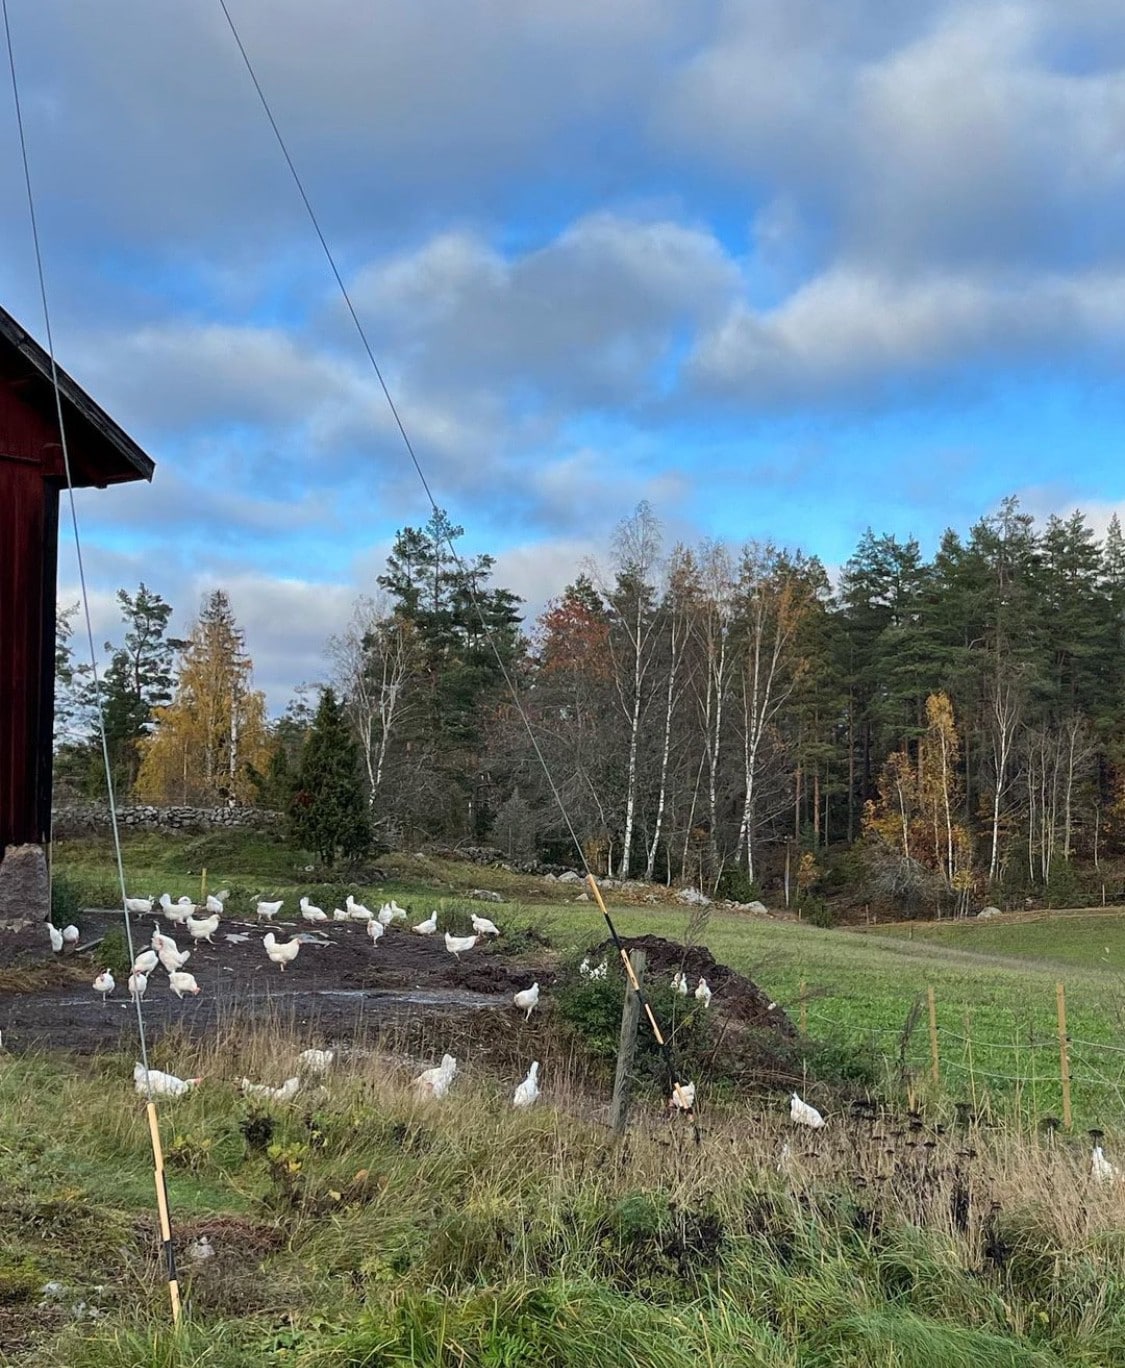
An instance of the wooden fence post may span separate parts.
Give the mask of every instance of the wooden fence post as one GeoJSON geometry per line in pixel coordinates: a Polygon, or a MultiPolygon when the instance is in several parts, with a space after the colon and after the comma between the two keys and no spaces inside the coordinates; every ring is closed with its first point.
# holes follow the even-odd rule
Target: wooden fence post
{"type": "Polygon", "coordinates": [[[802,1036],[807,1036],[807,1008],[806,981],[802,979],[799,985],[799,1020],[800,1032],[802,1036]]]}
{"type": "Polygon", "coordinates": [[[1060,1070],[1062,1086],[1063,1116],[1064,1127],[1068,1130],[1072,1128],[1071,1085],[1069,1063],[1065,993],[1064,985],[1061,981],[1056,983],[1056,994],[1060,1059],[1060,1070]]]}
{"type": "Polygon", "coordinates": [[[200,910],[205,912],[205,906],[207,894],[207,874],[206,867],[203,867],[201,873],[201,890],[200,903],[204,905],[200,910]]]}
{"type": "MultiPolygon", "coordinates": [[[[626,1127],[631,1088],[631,1074],[635,1053],[640,1011],[640,999],[631,984],[627,982],[623,1008],[610,1117],[610,1125],[616,1135],[622,1135],[626,1127]]],[[[646,953],[638,948],[629,952],[629,960],[638,984],[642,983],[646,960],[646,953]]]]}
{"type": "Polygon", "coordinates": [[[937,1086],[940,1082],[939,1049],[938,1042],[935,993],[933,987],[929,986],[927,991],[931,1061],[931,1071],[933,1083],[937,1086]]]}

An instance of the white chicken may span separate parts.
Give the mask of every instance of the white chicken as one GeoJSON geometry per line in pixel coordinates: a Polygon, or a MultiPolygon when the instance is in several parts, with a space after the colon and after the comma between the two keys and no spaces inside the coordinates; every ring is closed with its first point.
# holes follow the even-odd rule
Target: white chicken
{"type": "Polygon", "coordinates": [[[804,1102],[797,1093],[792,1092],[790,1102],[790,1119],[793,1124],[801,1125],[814,1130],[822,1128],[825,1124],[824,1118],[816,1108],[804,1102]]]}
{"type": "Polygon", "coordinates": [[[210,914],[217,914],[221,915],[225,910],[225,900],[229,895],[229,890],[225,889],[215,894],[208,894],[205,903],[205,910],[210,914]]]}
{"type": "Polygon", "coordinates": [[[700,1002],[705,1009],[709,1008],[713,994],[705,978],[701,977],[694,994],[696,1000],[700,1002]]]}
{"type": "Polygon", "coordinates": [[[64,945],[64,938],[62,932],[48,921],[47,926],[49,934],[52,951],[55,953],[60,953],[64,945]]]}
{"type": "Polygon", "coordinates": [[[263,944],[271,961],[279,965],[283,972],[287,964],[295,960],[300,948],[300,941],[293,939],[285,943],[277,942],[272,930],[263,939],[263,944]]]}
{"type": "Polygon", "coordinates": [[[298,1057],[299,1064],[310,1072],[322,1074],[328,1071],[334,1060],[336,1053],[332,1050],[323,1050],[312,1048],[302,1051],[298,1057]]]}
{"type": "Polygon", "coordinates": [[[178,970],[169,971],[169,983],[171,990],[178,998],[182,999],[185,992],[197,996],[201,991],[194,977],[191,973],[178,970]]]}
{"type": "Polygon", "coordinates": [[[303,919],[311,923],[319,923],[329,919],[326,913],[320,908],[312,904],[307,896],[303,895],[300,900],[301,915],[303,919]]]}
{"type": "Polygon", "coordinates": [[[671,983],[672,990],[682,996],[688,996],[688,988],[687,977],[682,971],[678,971],[673,977],[671,983]]]}
{"type": "Polygon", "coordinates": [[[536,1061],[531,1064],[527,1075],[516,1088],[513,1098],[513,1105],[518,1109],[524,1109],[529,1107],[536,1101],[540,1094],[540,1090],[537,1081],[540,1062],[536,1061]]]}
{"type": "Polygon", "coordinates": [[[525,1020],[529,1019],[532,1011],[537,1005],[539,1001],[539,985],[537,981],[528,989],[519,991],[515,993],[513,1000],[517,1008],[526,1010],[525,1020]]]}
{"type": "Polygon", "coordinates": [[[355,900],[352,894],[349,893],[346,899],[345,908],[350,918],[356,920],[367,921],[371,919],[373,915],[370,909],[355,900]]]}
{"type": "Polygon", "coordinates": [[[154,970],[158,962],[158,953],[152,949],[143,951],[137,955],[132,967],[132,972],[147,975],[154,970]]]}
{"type": "Polygon", "coordinates": [[[671,1109],[689,1112],[693,1110],[696,1097],[696,1086],[693,1080],[686,1083],[675,1083],[669,1105],[671,1109]]]}
{"type": "Polygon", "coordinates": [[[129,976],[127,985],[130,996],[136,1001],[143,1000],[148,984],[148,979],[146,973],[133,971],[129,976]]]}
{"type": "Polygon", "coordinates": [[[173,904],[168,893],[163,893],[159,900],[164,916],[169,920],[175,923],[183,923],[195,910],[194,905],[177,903],[173,904]]]}
{"type": "Polygon", "coordinates": [[[373,919],[366,924],[367,932],[373,944],[377,944],[378,940],[385,934],[386,927],[376,919],[373,919]]]}
{"type": "Polygon", "coordinates": [[[437,929],[437,922],[438,914],[436,910],[431,913],[429,918],[412,926],[411,930],[418,934],[427,936],[434,934],[437,929]]]}
{"type": "Polygon", "coordinates": [[[444,936],[446,949],[459,959],[461,953],[471,949],[476,945],[478,938],[476,934],[466,937],[454,937],[447,931],[444,936]]]}
{"type": "Polygon", "coordinates": [[[158,925],[154,930],[151,939],[151,947],[158,952],[163,948],[169,948],[174,951],[177,950],[177,945],[173,938],[160,931],[158,925]]]}
{"type": "Polygon", "coordinates": [[[63,928],[62,934],[65,945],[72,946],[77,944],[80,934],[77,926],[71,924],[63,928]]]}
{"type": "Polygon", "coordinates": [[[162,945],[157,951],[158,957],[162,965],[169,974],[181,970],[186,963],[191,957],[191,951],[178,952],[173,941],[170,945],[162,945]]]}
{"type": "Polygon", "coordinates": [[[277,1102],[287,1102],[298,1092],[300,1085],[299,1077],[294,1076],[284,1081],[282,1085],[275,1087],[268,1085],[253,1083],[245,1077],[241,1079],[240,1086],[243,1093],[248,1096],[260,1098],[277,1102]]]}
{"type": "Polygon", "coordinates": [[[343,922],[349,920],[349,914],[346,909],[334,908],[332,915],[332,920],[336,922],[343,922]]]}
{"type": "Polygon", "coordinates": [[[256,902],[256,916],[259,920],[263,917],[272,922],[273,918],[280,910],[284,903],[283,899],[279,900],[271,901],[260,900],[256,902]]]}
{"type": "Polygon", "coordinates": [[[398,905],[396,901],[392,898],[390,902],[383,907],[389,910],[389,917],[391,921],[398,920],[405,920],[407,916],[407,911],[398,905]]]}
{"type": "Polygon", "coordinates": [[[115,990],[116,984],[111,971],[107,968],[100,973],[94,981],[93,986],[94,991],[102,995],[104,1004],[109,995],[115,990]]]}
{"type": "Polygon", "coordinates": [[[218,915],[214,914],[205,919],[197,920],[193,918],[187,919],[186,924],[189,933],[194,941],[204,940],[213,945],[212,935],[219,925],[220,919],[218,915]]]}
{"type": "Polygon", "coordinates": [[[457,1059],[449,1054],[444,1054],[440,1066],[424,1071],[412,1081],[421,1095],[432,1097],[439,1100],[446,1095],[457,1069],[457,1059]]]}
{"type": "Polygon", "coordinates": [[[144,915],[151,913],[153,905],[153,898],[148,898],[125,897],[124,905],[127,912],[131,914],[144,915]]]}
{"type": "Polygon", "coordinates": [[[382,926],[388,927],[395,918],[390,904],[384,904],[377,915],[377,919],[382,926]]]}
{"type": "Polygon", "coordinates": [[[133,1073],[136,1092],[143,1096],[181,1097],[202,1081],[202,1077],[183,1079],[159,1070],[148,1068],[146,1084],[146,1071],[142,1063],[136,1062],[133,1073]]]}
{"type": "Polygon", "coordinates": [[[474,932],[480,935],[490,935],[497,936],[501,933],[492,921],[486,918],[481,917],[474,913],[471,918],[471,921],[474,932]]]}
{"type": "Polygon", "coordinates": [[[1102,1184],[1112,1183],[1120,1177],[1120,1171],[1117,1166],[1107,1159],[1100,1145],[1095,1145],[1092,1150],[1090,1174],[1093,1180],[1102,1184]]]}

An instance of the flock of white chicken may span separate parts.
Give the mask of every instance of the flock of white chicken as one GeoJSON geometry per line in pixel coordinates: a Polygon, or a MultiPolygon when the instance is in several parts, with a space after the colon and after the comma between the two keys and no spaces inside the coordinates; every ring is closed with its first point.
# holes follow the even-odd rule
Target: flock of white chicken
{"type": "MultiPolygon", "coordinates": [[[[158,964],[166,970],[171,991],[181,1000],[185,993],[197,995],[201,990],[192,974],[183,969],[192,951],[180,951],[174,939],[156,926],[151,937],[151,946],[136,957],[127,982],[129,995],[142,1002],[158,964]]],[[[205,940],[214,946],[213,934],[218,930],[229,892],[225,890],[207,896],[204,918],[197,918],[198,906],[183,896],[174,903],[167,892],[159,898],[127,898],[124,905],[131,915],[151,915],[157,906],[168,921],[185,927],[195,943],[205,940]]],[[[308,923],[355,921],[364,923],[374,946],[393,922],[407,920],[408,913],[392,899],[375,913],[348,894],[344,908],[335,908],[330,916],[304,895],[299,900],[301,918],[308,923]]],[[[240,1086],[245,1096],[278,1102],[290,1101],[301,1088],[300,1069],[321,1074],[331,1066],[335,1052],[310,1049],[298,1056],[299,1071],[276,1087],[242,1078],[240,1086]]],[[[184,1095],[203,1079],[181,1077],[135,1064],[134,1081],[138,1094],[171,1098],[184,1095]]],[[[439,1066],[425,1071],[413,1081],[419,1093],[439,1100],[447,1094],[457,1068],[457,1060],[446,1053],[439,1066]]],[[[472,936],[457,936],[444,932],[445,949],[456,957],[474,948],[482,937],[502,934],[493,921],[472,913],[472,936]]],[[[272,929],[262,939],[268,958],[283,971],[299,954],[301,940],[278,941],[272,929]]],[[[531,1106],[541,1094],[538,1083],[539,1061],[534,1061],[514,1092],[513,1104],[518,1110],[531,1106]]],[[[512,995],[514,1004],[528,1020],[541,999],[538,981],[512,995]]],[[[99,973],[91,986],[105,1003],[118,985],[108,967],[99,973]]],[[[79,939],[78,928],[68,927],[61,933],[51,925],[51,943],[56,952],[79,939]]],[[[255,902],[255,917],[271,922],[284,905],[284,900],[255,902]]],[[[422,936],[437,934],[439,913],[435,912],[409,929],[422,936]]],[[[224,937],[237,943],[248,937],[235,933],[224,937]]],[[[588,976],[605,977],[605,963],[588,976]]]]}
{"type": "MultiPolygon", "coordinates": [[[[137,956],[126,984],[131,997],[142,1001],[158,963],[166,970],[171,991],[178,997],[201,992],[192,974],[182,969],[192,952],[179,950],[173,938],[155,928],[150,947],[137,956]]],[[[134,915],[151,915],[155,902],[169,921],[185,926],[194,943],[209,942],[221,923],[227,890],[206,897],[204,918],[196,917],[199,908],[184,896],[174,903],[166,892],[158,899],[126,898],[126,908],[134,915]]],[[[407,920],[408,913],[392,899],[375,913],[348,894],[344,908],[335,908],[330,916],[304,896],[298,901],[302,919],[314,925],[325,922],[357,921],[365,923],[374,946],[393,922],[407,920]]],[[[289,1101],[301,1087],[300,1069],[321,1074],[332,1065],[334,1051],[306,1050],[298,1057],[299,1071],[277,1087],[240,1080],[244,1095],[280,1102],[289,1101]]],[[[178,1098],[200,1082],[148,1069],[138,1062],[133,1073],[138,1093],[178,1098]]],[[[457,1059],[446,1053],[438,1066],[425,1070],[413,1080],[417,1094],[438,1100],[447,1096],[457,1070],[457,1059]]],[[[474,948],[483,936],[499,936],[501,930],[489,919],[472,914],[472,936],[456,936],[444,931],[445,948],[457,958],[474,948]]],[[[824,1115],[794,1092],[789,1096],[791,1124],[816,1131],[826,1126],[824,1115]]],[[[262,940],[267,956],[282,969],[295,960],[302,944],[296,937],[281,943],[270,930],[262,940]]],[[[513,1106],[520,1110],[531,1106],[541,1094],[538,1083],[539,1062],[535,1060],[513,1094],[513,1106]]],[[[1097,1183],[1117,1183],[1124,1174],[1096,1144],[1091,1155],[1090,1176],[1097,1183]]],[[[675,1083],[669,1107],[675,1111],[691,1112],[695,1102],[695,1083],[675,1083]]],[[[513,1004],[529,1019],[540,1000],[540,983],[514,993],[513,1004]]],[[[79,930],[71,924],[61,931],[49,924],[51,945],[56,954],[78,942],[79,930]]],[[[108,968],[97,975],[92,987],[105,1001],[118,986],[108,968]]],[[[580,976],[591,981],[606,978],[607,962],[593,965],[587,955],[578,967],[580,976]]],[[[428,937],[438,932],[438,911],[410,927],[411,932],[428,937]]],[[[257,901],[255,915],[271,923],[285,901],[257,901]]],[[[709,1008],[714,992],[701,975],[693,994],[704,1009],[709,1008]]],[[[678,970],[670,981],[674,993],[687,997],[691,991],[687,974],[678,970]]],[[[227,935],[228,940],[245,941],[245,935],[227,935]]]]}
{"type": "MultiPolygon", "coordinates": [[[[155,927],[149,948],[136,957],[128,979],[127,991],[135,1000],[143,1001],[158,962],[167,971],[171,991],[181,1000],[185,993],[196,995],[201,991],[193,975],[183,969],[192,951],[180,951],[174,939],[155,927]]],[[[196,917],[200,907],[184,896],[173,902],[168,892],[158,898],[127,898],[124,905],[131,915],[148,916],[158,907],[167,920],[186,929],[193,942],[215,945],[212,936],[218,930],[229,893],[228,889],[206,897],[204,918],[196,917]]],[[[335,908],[330,916],[304,895],[299,901],[301,919],[313,925],[328,922],[355,921],[364,923],[374,946],[393,922],[407,920],[408,912],[393,899],[375,913],[348,894],[344,908],[335,908]]],[[[457,959],[475,947],[482,937],[502,934],[493,921],[473,913],[471,918],[472,936],[454,936],[447,929],[444,934],[445,949],[457,959]]],[[[297,936],[280,942],[271,928],[261,942],[269,959],[283,970],[296,959],[302,943],[297,936]]],[[[99,972],[91,987],[105,1002],[118,986],[109,967],[99,972]]],[[[78,928],[69,926],[61,932],[49,924],[52,948],[57,952],[79,940],[78,928]]],[[[539,1000],[539,984],[515,993],[515,1003],[529,1016],[539,1000]]],[[[284,900],[255,902],[256,919],[271,922],[284,905],[284,900]]],[[[427,937],[438,931],[438,913],[434,910],[429,917],[409,927],[413,932],[427,937]]],[[[224,939],[236,943],[247,940],[246,934],[226,934],[224,939]]]]}

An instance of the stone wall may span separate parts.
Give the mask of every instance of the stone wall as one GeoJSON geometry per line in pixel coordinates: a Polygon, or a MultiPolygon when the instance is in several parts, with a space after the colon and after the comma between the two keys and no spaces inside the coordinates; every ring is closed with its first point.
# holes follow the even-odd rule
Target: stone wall
{"type": "MultiPolygon", "coordinates": [[[[281,813],[247,807],[209,807],[133,805],[118,809],[119,829],[157,831],[180,830],[199,833],[235,828],[255,830],[275,830],[284,821],[281,813]]],[[[53,813],[53,835],[58,839],[108,831],[111,825],[108,806],[101,804],[68,804],[55,809],[53,813]]]]}

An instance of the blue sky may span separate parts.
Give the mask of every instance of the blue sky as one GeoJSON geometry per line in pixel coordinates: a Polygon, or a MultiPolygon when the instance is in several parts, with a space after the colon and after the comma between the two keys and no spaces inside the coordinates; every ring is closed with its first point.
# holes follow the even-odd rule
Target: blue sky
{"type": "MultiPolygon", "coordinates": [[[[1125,9],[1101,0],[920,0],[906,7],[865,0],[480,0],[410,6],[370,0],[229,0],[439,501],[467,528],[465,547],[497,554],[500,577],[539,609],[642,497],[652,502],[668,538],[776,539],[841,564],[868,525],[934,544],[946,525],[963,529],[1011,493],[1041,517],[1083,506],[1098,529],[1125,506],[1125,9]]],[[[427,509],[217,6],[14,0],[12,19],[59,359],[158,461],[153,485],[82,496],[81,509],[98,635],[113,635],[112,591],[144,580],[173,601],[183,631],[207,587],[226,585],[275,709],[295,683],[324,675],[324,639],[344,626],[357,593],[372,591],[395,528],[424,521],[427,509]]],[[[0,299],[34,334],[43,335],[9,98],[0,121],[0,299]]],[[[64,549],[60,596],[74,600],[73,554],[64,549]]]]}

